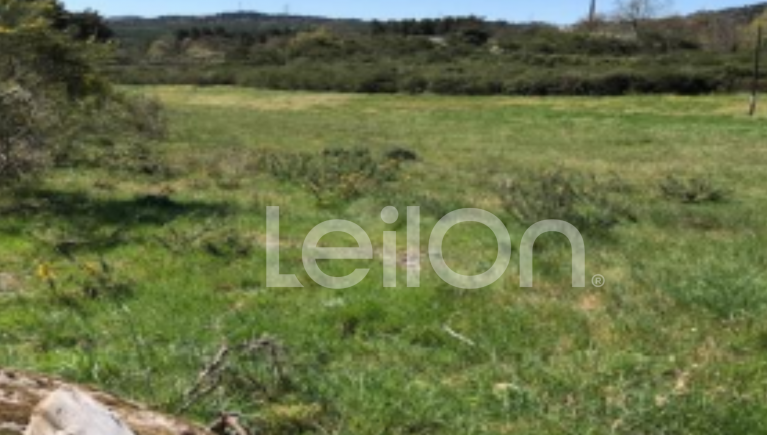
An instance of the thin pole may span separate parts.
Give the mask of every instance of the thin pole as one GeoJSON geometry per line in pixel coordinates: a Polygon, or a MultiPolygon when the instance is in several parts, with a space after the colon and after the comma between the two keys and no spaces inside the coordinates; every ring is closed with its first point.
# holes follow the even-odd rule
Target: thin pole
{"type": "Polygon", "coordinates": [[[760,24],[757,31],[757,37],[754,60],[754,74],[752,86],[752,91],[750,105],[749,115],[754,116],[757,108],[759,84],[762,43],[762,27],[760,24]]]}
{"type": "Polygon", "coordinates": [[[596,0],[592,0],[591,2],[589,14],[589,24],[590,30],[594,30],[595,23],[596,17],[596,0]]]}

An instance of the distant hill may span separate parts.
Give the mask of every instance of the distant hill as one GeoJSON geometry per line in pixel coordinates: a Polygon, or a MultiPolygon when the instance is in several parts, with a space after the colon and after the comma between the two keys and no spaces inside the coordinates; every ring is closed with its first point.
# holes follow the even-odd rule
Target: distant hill
{"type": "MultiPolygon", "coordinates": [[[[272,14],[253,11],[240,11],[196,16],[188,15],[173,15],[154,17],[150,18],[137,16],[123,16],[109,17],[108,21],[117,28],[169,26],[230,26],[255,25],[259,26],[279,24],[285,26],[303,26],[309,24],[331,24],[345,26],[358,26],[369,24],[369,20],[346,18],[342,19],[319,16],[272,14]]],[[[704,15],[716,15],[733,19],[739,23],[748,23],[767,9],[767,2],[715,10],[705,10],[691,14],[691,16],[704,15]]]]}
{"type": "MultiPolygon", "coordinates": [[[[171,15],[148,18],[133,16],[112,17],[107,19],[108,23],[125,47],[133,47],[137,49],[144,49],[152,43],[165,35],[196,28],[225,30],[231,34],[249,34],[268,33],[275,30],[293,32],[311,29],[321,26],[326,27],[337,33],[368,33],[375,28],[375,21],[349,18],[331,18],[318,16],[300,15],[274,14],[252,11],[241,11],[197,16],[171,15]]],[[[690,14],[689,18],[711,18],[737,26],[747,25],[767,9],[767,2],[744,6],[710,11],[702,11],[690,14]]],[[[545,23],[512,23],[501,21],[485,21],[486,28],[503,29],[513,28],[518,30],[529,26],[539,27],[545,23]]]]}
{"type": "Polygon", "coordinates": [[[233,33],[261,31],[273,28],[293,28],[298,30],[322,25],[330,27],[336,30],[364,30],[368,24],[362,20],[350,19],[337,19],[313,16],[271,14],[256,12],[232,12],[201,16],[164,16],[149,18],[131,16],[111,17],[108,20],[110,26],[115,32],[118,38],[130,44],[134,43],[149,42],[165,34],[172,33],[177,30],[196,27],[215,28],[219,27],[233,33]]]}
{"type": "Polygon", "coordinates": [[[750,23],[757,17],[767,10],[767,3],[757,3],[759,4],[748,5],[744,6],[711,11],[702,11],[691,15],[694,16],[714,16],[728,20],[738,25],[742,25],[750,23]]]}
{"type": "Polygon", "coordinates": [[[284,25],[301,25],[309,23],[315,24],[336,23],[359,23],[363,20],[347,19],[336,19],[314,16],[271,14],[256,12],[231,12],[211,15],[192,16],[178,15],[172,15],[147,18],[133,16],[113,17],[107,19],[113,24],[120,27],[162,25],[208,26],[242,24],[257,25],[278,23],[284,25]]]}
{"type": "MultiPolygon", "coordinates": [[[[371,21],[360,19],[343,19],[314,16],[272,14],[253,11],[241,11],[199,16],[172,15],[149,18],[134,16],[111,17],[107,20],[120,39],[129,44],[136,43],[146,43],[177,30],[198,27],[214,28],[221,27],[232,33],[261,31],[277,28],[291,28],[297,30],[315,27],[322,25],[337,31],[365,31],[370,29],[371,21]]],[[[767,2],[718,10],[695,12],[689,17],[716,17],[738,25],[748,24],[767,9],[767,2]]],[[[495,22],[502,25],[511,23],[495,22]]]]}

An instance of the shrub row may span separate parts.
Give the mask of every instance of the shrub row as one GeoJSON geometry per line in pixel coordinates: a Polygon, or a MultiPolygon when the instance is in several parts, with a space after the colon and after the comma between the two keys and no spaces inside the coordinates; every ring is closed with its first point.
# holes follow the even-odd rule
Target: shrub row
{"type": "Polygon", "coordinates": [[[631,94],[679,94],[690,95],[739,90],[747,81],[748,73],[745,68],[717,67],[691,69],[673,68],[636,68],[619,67],[603,72],[572,70],[564,72],[549,69],[527,68],[514,70],[450,67],[439,70],[417,69],[407,70],[387,65],[299,64],[280,67],[217,67],[184,69],[169,67],[137,67],[116,69],[113,73],[117,80],[126,84],[176,84],[206,86],[215,85],[231,85],[283,90],[328,91],[362,93],[430,93],[448,95],[594,95],[605,96],[631,94]]]}

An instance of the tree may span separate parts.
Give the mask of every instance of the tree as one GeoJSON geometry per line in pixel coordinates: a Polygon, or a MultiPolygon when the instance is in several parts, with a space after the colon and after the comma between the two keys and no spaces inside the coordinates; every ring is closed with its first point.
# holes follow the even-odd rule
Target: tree
{"type": "Polygon", "coordinates": [[[191,31],[187,29],[180,29],[175,31],[175,37],[177,42],[182,42],[186,40],[191,37],[191,31]]]}
{"type": "MultiPolygon", "coordinates": [[[[114,33],[100,14],[92,10],[88,10],[78,13],[68,11],[60,1],[54,0],[28,0],[18,1],[14,2],[22,7],[33,8],[37,8],[41,16],[48,20],[49,24],[53,29],[67,32],[74,38],[80,40],[87,40],[94,39],[99,42],[103,42],[114,38],[114,33]]],[[[7,1],[2,2],[6,4],[10,4],[13,2],[7,1]]]]}
{"type": "MultiPolygon", "coordinates": [[[[112,52],[109,44],[97,44],[98,35],[79,31],[94,26],[93,22],[81,25],[72,24],[72,15],[62,9],[59,2],[45,0],[0,0],[0,187],[39,171],[50,164],[62,162],[85,150],[85,146],[97,146],[103,142],[96,140],[96,135],[113,139],[142,130],[148,131],[155,114],[150,114],[149,106],[142,107],[112,88],[101,70],[105,60],[110,58],[112,52]],[[63,25],[64,16],[71,24],[63,25]]],[[[97,16],[90,14],[86,21],[97,16]]]]}
{"type": "Polygon", "coordinates": [[[644,48],[656,52],[669,52],[681,50],[700,50],[702,43],[699,35],[695,31],[694,25],[693,21],[683,17],[669,17],[646,22],[643,27],[642,32],[639,36],[639,40],[644,48]]]}
{"type": "Polygon", "coordinates": [[[638,35],[640,31],[640,27],[643,22],[650,19],[656,18],[670,10],[671,6],[671,0],[616,0],[616,15],[619,20],[625,22],[630,23],[634,32],[638,35]]]}
{"type": "Polygon", "coordinates": [[[45,151],[50,148],[48,138],[60,134],[57,125],[63,124],[64,106],[72,99],[78,99],[85,91],[86,75],[90,76],[90,71],[80,54],[61,32],[55,31],[56,19],[55,3],[26,1],[0,0],[0,185],[16,180],[44,165],[49,154],[45,151]],[[65,95],[56,95],[58,89],[66,89],[65,95]]]}
{"type": "Polygon", "coordinates": [[[491,36],[489,32],[483,29],[477,28],[472,28],[461,31],[459,35],[459,39],[463,42],[470,45],[477,46],[483,46],[489,41],[491,36]]]}
{"type": "Polygon", "coordinates": [[[597,16],[597,1],[595,0],[591,0],[588,18],[589,27],[594,27],[597,16]]]}
{"type": "Polygon", "coordinates": [[[765,12],[753,19],[753,21],[741,30],[740,41],[741,39],[739,46],[751,50],[756,47],[757,43],[758,30],[760,27],[767,30],[767,9],[765,12]]]}
{"type": "Polygon", "coordinates": [[[717,52],[728,53],[736,52],[740,44],[740,28],[734,17],[721,14],[712,14],[708,15],[702,15],[692,18],[693,32],[698,35],[702,46],[709,50],[717,52]]]}
{"type": "Polygon", "coordinates": [[[110,40],[114,37],[114,32],[106,23],[103,18],[97,12],[89,10],[81,13],[74,13],[68,14],[66,25],[62,30],[68,31],[75,39],[82,40],[88,40],[93,39],[99,42],[104,42],[110,40]]]}

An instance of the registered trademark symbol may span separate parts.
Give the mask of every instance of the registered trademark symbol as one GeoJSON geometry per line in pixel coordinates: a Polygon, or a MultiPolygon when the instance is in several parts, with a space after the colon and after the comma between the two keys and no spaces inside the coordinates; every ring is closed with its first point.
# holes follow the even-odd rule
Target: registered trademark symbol
{"type": "Polygon", "coordinates": [[[599,275],[595,275],[592,279],[592,284],[596,287],[602,287],[606,284],[606,280],[604,276],[597,274],[599,275]]]}

